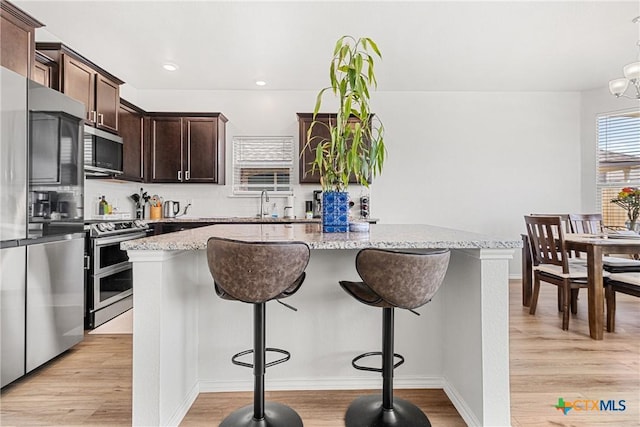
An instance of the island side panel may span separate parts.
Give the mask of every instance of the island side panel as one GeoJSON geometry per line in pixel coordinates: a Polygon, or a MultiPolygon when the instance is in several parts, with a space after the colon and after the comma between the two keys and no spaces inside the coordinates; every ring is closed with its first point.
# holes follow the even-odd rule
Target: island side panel
{"type": "Polygon", "coordinates": [[[133,398],[133,425],[177,425],[186,413],[198,394],[197,342],[198,338],[197,262],[192,252],[131,250],[127,252],[133,264],[134,288],[133,398]]]}
{"type": "Polygon", "coordinates": [[[509,328],[509,261],[513,256],[513,250],[481,249],[480,254],[482,269],[482,324],[483,344],[482,351],[483,373],[483,425],[502,426],[511,426],[510,405],[509,328]]]}
{"type": "Polygon", "coordinates": [[[444,286],[444,322],[445,328],[443,373],[446,383],[445,390],[465,421],[470,425],[510,426],[508,316],[508,261],[514,251],[510,249],[475,249],[471,250],[454,250],[444,286]]]}

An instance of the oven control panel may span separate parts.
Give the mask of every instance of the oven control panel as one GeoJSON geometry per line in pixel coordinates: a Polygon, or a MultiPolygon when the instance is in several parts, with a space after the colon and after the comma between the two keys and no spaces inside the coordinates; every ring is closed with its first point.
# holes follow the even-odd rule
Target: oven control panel
{"type": "Polygon", "coordinates": [[[109,222],[99,222],[90,225],[90,236],[95,237],[115,235],[144,231],[149,230],[149,225],[143,220],[136,219],[136,220],[115,221],[109,222]]]}

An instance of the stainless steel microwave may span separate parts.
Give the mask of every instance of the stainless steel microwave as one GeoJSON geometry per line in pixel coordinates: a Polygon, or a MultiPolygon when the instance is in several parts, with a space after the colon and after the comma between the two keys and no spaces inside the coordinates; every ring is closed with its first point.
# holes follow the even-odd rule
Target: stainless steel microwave
{"type": "Polygon", "coordinates": [[[103,176],[118,175],[123,173],[123,141],[121,137],[89,126],[84,126],[84,169],[86,175],[99,176],[103,176]]]}

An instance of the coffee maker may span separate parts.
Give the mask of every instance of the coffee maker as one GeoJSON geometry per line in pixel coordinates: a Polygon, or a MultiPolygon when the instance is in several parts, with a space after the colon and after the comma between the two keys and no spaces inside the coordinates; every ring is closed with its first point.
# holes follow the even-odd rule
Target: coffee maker
{"type": "Polygon", "coordinates": [[[313,206],[313,217],[316,218],[320,218],[322,215],[322,191],[320,190],[314,190],[313,193],[313,200],[312,198],[313,206]]]}
{"type": "Polygon", "coordinates": [[[30,217],[34,217],[49,218],[51,211],[51,192],[47,191],[31,191],[31,202],[30,217]]]}

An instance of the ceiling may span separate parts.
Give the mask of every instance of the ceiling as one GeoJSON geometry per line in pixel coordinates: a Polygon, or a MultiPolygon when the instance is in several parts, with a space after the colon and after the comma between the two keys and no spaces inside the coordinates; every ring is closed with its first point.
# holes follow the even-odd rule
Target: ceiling
{"type": "Polygon", "coordinates": [[[623,65],[638,60],[640,25],[631,22],[640,12],[639,1],[496,1],[412,1],[354,2],[314,1],[57,1],[13,0],[15,4],[47,26],[37,33],[37,40],[60,40],[138,90],[168,89],[213,90],[316,90],[328,84],[328,67],[335,41],[344,34],[371,37],[379,46],[384,59],[377,64],[378,90],[391,91],[581,91],[604,87],[611,78],[621,77],[623,65]],[[170,73],[160,67],[166,61],[178,64],[180,70],[170,73]],[[267,86],[256,87],[255,80],[266,80],[267,86]]]}

